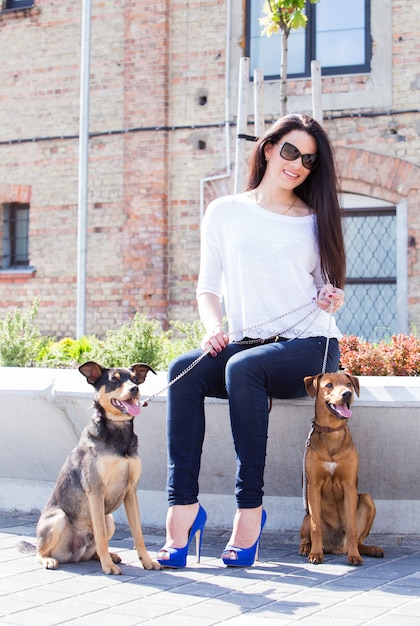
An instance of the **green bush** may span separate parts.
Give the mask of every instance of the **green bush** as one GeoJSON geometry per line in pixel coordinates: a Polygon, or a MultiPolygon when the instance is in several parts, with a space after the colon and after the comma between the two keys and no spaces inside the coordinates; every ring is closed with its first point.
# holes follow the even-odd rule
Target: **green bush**
{"type": "MultiPolygon", "coordinates": [[[[7,314],[0,322],[0,366],[17,367],[33,366],[73,368],[88,360],[94,360],[107,367],[116,366],[124,366],[139,362],[147,363],[157,370],[166,370],[170,361],[181,354],[199,346],[205,328],[200,321],[190,322],[170,321],[170,330],[163,331],[159,322],[139,313],[116,330],[107,331],[104,341],[92,336],[75,339],[66,337],[58,341],[52,338],[43,336],[35,320],[38,314],[39,302],[37,298],[27,312],[17,309],[7,314]]],[[[344,336],[340,341],[341,367],[353,375],[388,376],[420,376],[420,340],[414,335],[392,335],[389,340],[373,344],[353,335],[344,336]]]]}
{"type": "Polygon", "coordinates": [[[0,322],[0,366],[8,367],[19,366],[29,366],[33,365],[39,353],[50,339],[43,337],[38,327],[35,322],[37,315],[40,301],[36,299],[28,311],[23,311],[17,308],[13,311],[8,313],[0,322]]]}
{"type": "Polygon", "coordinates": [[[89,360],[93,360],[93,357],[99,353],[101,348],[101,342],[94,336],[88,337],[84,336],[78,340],[66,337],[58,341],[51,340],[42,347],[37,356],[36,361],[38,366],[47,367],[74,367],[89,360]]]}
{"type": "Polygon", "coordinates": [[[139,362],[143,362],[158,370],[166,367],[165,352],[165,343],[168,339],[168,332],[162,331],[160,323],[156,320],[150,320],[144,314],[136,313],[133,318],[116,330],[109,330],[103,343],[92,357],[106,367],[117,366],[124,366],[139,362]]]}
{"type": "Polygon", "coordinates": [[[166,370],[170,361],[186,351],[198,346],[204,330],[201,322],[186,323],[178,322],[171,322],[171,330],[163,331],[158,320],[151,320],[139,313],[119,328],[107,332],[104,341],[94,336],[87,336],[77,339],[66,337],[58,341],[53,338],[42,335],[35,321],[38,313],[39,303],[37,299],[28,311],[16,310],[8,314],[0,322],[0,366],[30,366],[64,368],[73,368],[88,360],[95,360],[106,367],[123,366],[137,362],[145,362],[157,370],[166,370]]]}

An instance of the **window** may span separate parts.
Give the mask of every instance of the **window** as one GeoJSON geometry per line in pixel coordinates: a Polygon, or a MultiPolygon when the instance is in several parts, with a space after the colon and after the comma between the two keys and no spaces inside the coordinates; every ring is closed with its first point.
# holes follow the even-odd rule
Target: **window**
{"type": "Polygon", "coordinates": [[[377,342],[399,332],[406,332],[406,296],[403,292],[406,281],[406,248],[402,251],[402,246],[406,245],[407,235],[402,217],[404,209],[374,198],[352,194],[342,194],[341,203],[345,211],[345,232],[347,267],[347,274],[345,290],[347,304],[336,315],[338,326],[343,334],[353,334],[372,342],[377,342]],[[398,258],[403,258],[403,263],[399,263],[398,258]]]}
{"type": "Polygon", "coordinates": [[[2,270],[21,268],[29,266],[29,204],[17,203],[3,204],[3,233],[2,270]]]}
{"type": "Polygon", "coordinates": [[[35,0],[6,0],[6,4],[5,8],[8,9],[17,9],[26,8],[34,6],[34,4],[35,0]]]}
{"type": "MultiPolygon", "coordinates": [[[[370,29],[370,0],[322,0],[314,5],[307,1],[306,12],[308,19],[306,28],[291,31],[288,40],[288,78],[294,78],[310,76],[310,65],[312,60],[320,61],[323,75],[343,74],[369,72],[372,47],[370,29]]],[[[262,30],[259,18],[263,16],[263,7],[265,0],[247,0],[247,46],[246,55],[250,57],[251,77],[255,68],[262,69],[266,79],[278,79],[280,74],[281,54],[281,37],[279,33],[268,37],[261,34],[262,30]]]]}

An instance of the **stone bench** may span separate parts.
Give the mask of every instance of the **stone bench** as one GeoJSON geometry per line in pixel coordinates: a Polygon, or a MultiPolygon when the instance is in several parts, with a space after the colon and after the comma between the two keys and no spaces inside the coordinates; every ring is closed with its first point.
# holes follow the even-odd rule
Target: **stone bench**
{"type": "MultiPolygon", "coordinates": [[[[93,389],[77,370],[0,368],[0,509],[26,511],[41,510],[49,496],[59,470],[69,451],[77,444],[81,431],[92,415],[93,389]]],[[[420,516],[420,457],[418,453],[420,438],[420,382],[416,377],[362,377],[361,381],[361,396],[355,401],[350,426],[360,457],[359,490],[371,493],[377,505],[377,514],[372,533],[410,534],[417,533],[420,516]]],[[[267,529],[299,531],[304,511],[301,484],[303,451],[314,414],[314,401],[308,397],[297,400],[274,400],[270,420],[265,481],[264,505],[268,514],[267,529]]],[[[226,400],[209,399],[206,403],[206,433],[200,479],[200,502],[208,510],[208,527],[229,529],[235,509],[234,491],[235,459],[226,400]]],[[[166,396],[163,392],[145,407],[135,422],[143,468],[139,489],[139,498],[144,526],[164,528],[166,509],[166,396]]],[[[142,399],[161,390],[166,386],[166,373],[159,373],[156,377],[150,374],[142,387],[142,399]]],[[[125,523],[125,514],[122,508],[115,513],[116,520],[125,523]]]]}

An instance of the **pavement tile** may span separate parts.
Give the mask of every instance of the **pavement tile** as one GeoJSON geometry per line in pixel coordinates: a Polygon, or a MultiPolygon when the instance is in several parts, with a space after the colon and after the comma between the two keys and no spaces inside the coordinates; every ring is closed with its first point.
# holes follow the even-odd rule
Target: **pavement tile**
{"type": "Polygon", "coordinates": [[[216,623],[229,620],[233,617],[243,614],[243,608],[235,603],[230,603],[228,597],[223,596],[210,602],[206,600],[192,605],[185,609],[182,609],[182,615],[187,615],[191,617],[195,616],[201,618],[212,619],[216,623]]]}
{"type": "MultiPolygon", "coordinates": [[[[327,622],[327,618],[322,614],[310,616],[299,621],[299,626],[325,626],[327,622]]],[[[336,626],[364,626],[368,622],[364,619],[358,619],[350,616],[345,618],[340,618],[340,620],[335,619],[332,623],[336,626]]],[[[395,624],[392,626],[396,626],[395,624]]]]}
{"type": "Polygon", "coordinates": [[[419,616],[411,616],[401,615],[397,613],[389,613],[369,622],[369,626],[419,626],[419,616]]]}
{"type": "Polygon", "coordinates": [[[148,618],[143,618],[140,616],[132,616],[126,615],[122,616],[118,613],[106,610],[101,612],[97,623],[91,615],[83,617],[79,617],[75,620],[65,621],[66,626],[96,626],[99,621],[100,626],[137,626],[146,622],[148,618]]]}
{"type": "Polygon", "coordinates": [[[372,619],[379,617],[388,611],[385,607],[372,606],[368,604],[361,605],[357,604],[357,598],[352,599],[347,601],[323,610],[323,615],[326,620],[333,620],[334,622],[343,618],[349,618],[363,620],[367,622],[372,619]]]}
{"type": "MultiPolygon", "coordinates": [[[[170,626],[213,626],[213,625],[221,622],[215,622],[214,618],[202,618],[193,616],[193,617],[186,616],[182,614],[175,614],[170,616],[170,626]]],[[[145,626],[168,626],[168,617],[164,616],[159,618],[147,621],[142,624],[145,626]]]]}
{"type": "MultiPolygon", "coordinates": [[[[63,623],[66,618],[63,615],[63,619],[59,622],[56,615],[50,613],[47,608],[42,608],[29,611],[23,611],[7,617],[7,621],[0,621],[2,626],[56,626],[63,623]]],[[[92,617],[90,617],[91,623],[92,625],[92,617]]]]}
{"type": "MultiPolygon", "coordinates": [[[[98,561],[60,565],[57,570],[44,570],[33,557],[19,553],[14,545],[22,536],[34,543],[37,515],[0,513],[0,626],[57,626],[63,624],[113,626],[158,626],[177,625],[211,626],[226,622],[230,626],[251,624],[256,626],[271,623],[280,625],[323,626],[328,622],[340,626],[418,626],[420,619],[420,536],[379,536],[371,541],[385,547],[386,556],[382,559],[365,558],[363,567],[349,567],[344,556],[326,555],[324,563],[314,566],[298,554],[298,539],[296,533],[264,533],[260,553],[261,561],[250,568],[226,568],[219,557],[226,542],[226,533],[210,531],[204,535],[202,563],[197,564],[193,555],[189,556],[187,568],[177,570],[145,571],[139,562],[128,527],[119,524],[109,547],[122,557],[122,576],[105,576],[98,561]]],[[[163,542],[163,529],[146,529],[145,537],[149,552],[153,557],[163,542]]]]}
{"type": "Polygon", "coordinates": [[[399,606],[392,611],[394,614],[410,616],[418,617],[420,614],[420,597],[414,601],[405,603],[399,606]]]}

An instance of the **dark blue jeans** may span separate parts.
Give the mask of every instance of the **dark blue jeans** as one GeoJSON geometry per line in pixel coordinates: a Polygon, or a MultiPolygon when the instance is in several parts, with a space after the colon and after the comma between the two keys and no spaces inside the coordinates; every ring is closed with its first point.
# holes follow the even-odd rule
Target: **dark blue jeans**
{"type": "MultiPolygon", "coordinates": [[[[197,503],[199,490],[198,482],[205,429],[204,397],[228,398],[232,431],[237,461],[236,486],[235,492],[238,508],[255,508],[262,504],[268,424],[269,414],[267,396],[283,399],[298,398],[306,395],[303,381],[304,377],[321,373],[323,364],[326,344],[326,337],[316,337],[254,346],[231,343],[215,357],[207,355],[193,368],[168,389],[167,413],[168,455],[168,505],[197,503]]],[[[169,382],[176,377],[203,352],[198,349],[189,352],[174,360],[170,365],[168,375],[169,382]]],[[[329,344],[326,372],[336,372],[339,364],[339,348],[337,339],[330,339],[329,344]]]]}

